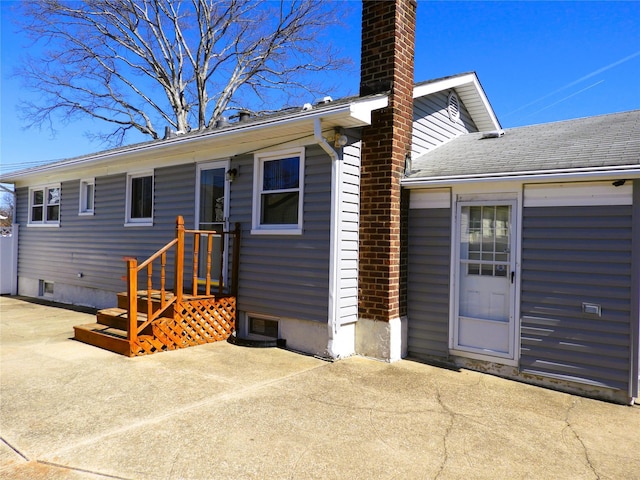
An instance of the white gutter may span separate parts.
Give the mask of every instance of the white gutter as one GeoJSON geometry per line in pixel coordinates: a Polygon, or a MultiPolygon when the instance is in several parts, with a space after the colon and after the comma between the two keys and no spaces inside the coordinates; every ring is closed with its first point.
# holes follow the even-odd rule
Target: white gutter
{"type": "Polygon", "coordinates": [[[465,183],[477,183],[510,180],[514,181],[541,182],[552,180],[564,181],[578,179],[583,180],[609,178],[635,177],[640,175],[640,165],[627,165],[623,166],[596,167],[587,169],[579,168],[560,170],[548,170],[507,173],[456,175],[435,177],[405,178],[400,182],[403,188],[417,188],[425,186],[446,185],[465,183]]]}
{"type": "Polygon", "coordinates": [[[335,337],[339,329],[339,268],[340,260],[337,255],[340,251],[341,233],[341,220],[340,216],[341,194],[340,181],[342,174],[342,163],[341,158],[338,154],[322,135],[321,118],[315,118],[314,123],[314,137],[318,145],[331,157],[331,209],[330,232],[329,277],[328,337],[327,351],[330,358],[338,358],[341,350],[334,343],[335,337]]]}

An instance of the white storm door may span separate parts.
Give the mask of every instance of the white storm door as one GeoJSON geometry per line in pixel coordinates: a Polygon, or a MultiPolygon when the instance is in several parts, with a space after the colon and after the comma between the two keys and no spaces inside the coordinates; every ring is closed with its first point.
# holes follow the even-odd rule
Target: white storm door
{"type": "MultiPolygon", "coordinates": [[[[227,162],[215,162],[198,166],[196,201],[196,229],[211,231],[227,231],[228,201],[228,181],[226,180],[227,162]]],[[[221,250],[223,246],[227,252],[226,244],[227,240],[226,236],[221,235],[213,237],[210,273],[213,286],[218,286],[222,271],[223,285],[226,280],[226,256],[221,259],[221,250]]],[[[198,271],[199,283],[204,285],[207,268],[207,235],[202,235],[200,239],[198,265],[198,271]]]]}
{"type": "Polygon", "coordinates": [[[515,201],[463,202],[458,203],[457,248],[457,290],[453,330],[453,349],[478,355],[492,357],[490,360],[500,362],[499,358],[514,359],[515,313],[515,262],[514,258],[515,246],[514,224],[516,205],[515,201]]]}

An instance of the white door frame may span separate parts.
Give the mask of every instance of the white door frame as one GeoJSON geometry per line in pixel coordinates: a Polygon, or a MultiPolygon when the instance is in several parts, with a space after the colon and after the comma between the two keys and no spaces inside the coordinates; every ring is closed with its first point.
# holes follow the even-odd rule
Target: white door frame
{"type": "MultiPolygon", "coordinates": [[[[194,229],[200,230],[200,201],[201,173],[203,170],[218,169],[224,169],[225,174],[224,191],[223,227],[224,232],[229,230],[229,203],[230,182],[226,176],[226,173],[229,169],[230,159],[218,160],[199,163],[196,170],[195,191],[195,200],[194,229]]],[[[223,271],[223,281],[226,286],[228,279],[228,235],[223,236],[224,245],[224,251],[227,252],[224,258],[223,271]]]]}
{"type": "Polygon", "coordinates": [[[449,339],[449,350],[452,355],[487,361],[504,365],[517,366],[519,362],[520,352],[520,282],[521,248],[522,200],[521,190],[516,192],[507,192],[499,194],[487,193],[453,194],[451,235],[450,306],[449,339]],[[485,354],[471,349],[465,350],[456,347],[458,328],[460,272],[460,216],[462,206],[473,205],[499,205],[511,204],[513,209],[511,216],[512,248],[511,264],[514,274],[514,280],[510,287],[510,312],[509,339],[511,347],[508,355],[492,354],[485,354]]]}

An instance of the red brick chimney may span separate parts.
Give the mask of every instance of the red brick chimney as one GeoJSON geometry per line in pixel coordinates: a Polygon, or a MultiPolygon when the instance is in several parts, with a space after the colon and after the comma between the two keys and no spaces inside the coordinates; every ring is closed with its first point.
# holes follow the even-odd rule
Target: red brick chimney
{"type": "Polygon", "coordinates": [[[405,167],[405,160],[411,149],[413,104],[415,31],[417,2],[413,0],[363,0],[362,19],[361,74],[360,95],[389,92],[389,104],[387,108],[374,112],[372,125],[364,129],[362,143],[359,272],[359,315],[361,319],[388,322],[406,314],[405,308],[401,303],[401,192],[400,183],[405,167]]]}

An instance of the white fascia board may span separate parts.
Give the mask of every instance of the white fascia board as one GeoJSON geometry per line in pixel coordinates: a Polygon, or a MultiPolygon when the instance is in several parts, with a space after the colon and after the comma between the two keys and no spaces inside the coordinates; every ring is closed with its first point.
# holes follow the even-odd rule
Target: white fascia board
{"type": "MultiPolygon", "coordinates": [[[[464,86],[473,86],[475,100],[480,100],[482,108],[469,109],[469,112],[480,130],[484,131],[499,130],[501,126],[482,87],[476,74],[470,73],[414,87],[413,94],[414,99],[426,96],[446,90],[454,89],[464,86]]],[[[460,98],[464,104],[471,104],[469,94],[462,91],[457,91],[460,98]]]]}
{"type": "Polygon", "coordinates": [[[361,121],[365,125],[371,125],[371,120],[372,112],[384,108],[388,106],[389,100],[388,95],[378,96],[371,98],[356,101],[350,104],[350,116],[361,121]]]}
{"type": "Polygon", "coordinates": [[[601,167],[586,169],[575,169],[540,171],[488,174],[480,175],[467,175],[432,177],[414,178],[404,178],[401,182],[402,187],[410,189],[428,186],[500,181],[508,180],[532,183],[537,182],[547,182],[551,180],[564,181],[580,180],[623,179],[640,178],[640,166],[636,165],[625,166],[601,167]]]}
{"type": "Polygon", "coordinates": [[[469,73],[467,74],[450,78],[421,85],[415,86],[413,90],[413,99],[418,98],[433,94],[441,91],[458,87],[465,84],[478,84],[477,77],[474,73],[469,73]]]}
{"type": "Polygon", "coordinates": [[[168,140],[135,145],[114,151],[102,152],[81,157],[5,174],[0,178],[0,182],[18,184],[30,182],[35,178],[41,178],[59,174],[61,172],[75,171],[118,161],[126,161],[138,156],[161,152],[163,156],[182,155],[193,153],[197,149],[209,147],[219,139],[232,140],[236,136],[239,140],[245,137],[251,137],[257,130],[285,128],[296,124],[309,125],[309,135],[313,137],[313,122],[318,118],[348,127],[364,126],[371,124],[371,112],[388,105],[388,96],[378,96],[302,112],[282,117],[267,119],[246,125],[240,125],[199,135],[180,137],[168,140]]]}

